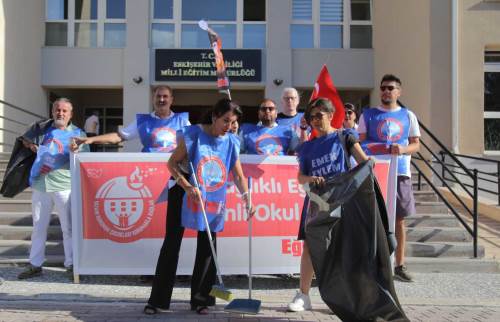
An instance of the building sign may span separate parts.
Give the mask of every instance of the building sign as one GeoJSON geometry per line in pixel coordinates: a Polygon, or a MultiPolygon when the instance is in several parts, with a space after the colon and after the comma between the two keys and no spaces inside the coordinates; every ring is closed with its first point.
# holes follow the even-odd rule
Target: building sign
{"type": "MultiPolygon", "coordinates": [[[[156,49],[155,56],[155,81],[179,81],[216,82],[216,72],[214,55],[212,51],[208,49],[156,49]]],[[[262,55],[261,50],[251,50],[227,49],[222,50],[226,66],[227,75],[232,82],[260,82],[262,78],[261,63],[261,59],[262,55]]]]}

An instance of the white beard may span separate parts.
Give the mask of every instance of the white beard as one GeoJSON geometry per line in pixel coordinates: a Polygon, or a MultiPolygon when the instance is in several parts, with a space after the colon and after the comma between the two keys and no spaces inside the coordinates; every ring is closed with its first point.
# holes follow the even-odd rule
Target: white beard
{"type": "Polygon", "coordinates": [[[60,119],[56,119],[54,122],[54,125],[57,127],[66,127],[67,125],[67,124],[64,120],[60,119]]]}

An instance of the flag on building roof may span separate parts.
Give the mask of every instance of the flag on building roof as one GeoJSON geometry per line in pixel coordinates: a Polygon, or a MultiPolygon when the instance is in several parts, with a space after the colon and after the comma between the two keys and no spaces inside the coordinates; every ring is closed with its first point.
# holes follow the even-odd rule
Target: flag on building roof
{"type": "Polygon", "coordinates": [[[226,73],[225,65],[222,52],[222,42],[218,34],[209,27],[207,22],[201,19],[198,23],[199,27],[204,30],[207,31],[211,47],[215,57],[217,80],[217,86],[220,92],[226,93],[231,100],[230,92],[230,83],[226,73]]]}

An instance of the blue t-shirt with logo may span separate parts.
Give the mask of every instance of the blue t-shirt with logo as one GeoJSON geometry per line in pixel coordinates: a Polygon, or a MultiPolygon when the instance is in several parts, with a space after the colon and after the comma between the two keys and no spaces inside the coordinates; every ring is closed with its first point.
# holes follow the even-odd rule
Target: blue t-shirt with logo
{"type": "Polygon", "coordinates": [[[260,125],[250,124],[246,123],[241,126],[241,131],[243,140],[242,145],[242,153],[264,155],[288,155],[298,142],[296,135],[290,127],[281,126],[279,125],[272,127],[267,127],[260,125]]]}
{"type": "Polygon", "coordinates": [[[176,113],[171,117],[164,119],[154,117],[149,114],[136,114],[137,127],[141,142],[143,146],[142,152],[171,152],[177,147],[176,132],[184,127],[184,126],[189,125],[189,120],[188,113],[176,113]]]}
{"type": "MultiPolygon", "coordinates": [[[[208,134],[202,129],[201,125],[188,126],[177,132],[177,136],[184,138],[188,155],[188,159],[193,165],[196,177],[200,187],[209,224],[210,230],[216,232],[222,231],[224,226],[224,220],[226,205],[226,187],[229,174],[239,157],[240,143],[238,137],[231,133],[218,137],[214,137],[208,134]]],[[[185,194],[183,199],[182,218],[182,226],[200,231],[206,230],[206,225],[204,221],[201,208],[196,200],[193,200],[185,194]]],[[[194,185],[192,177],[190,182],[194,185]]]]}

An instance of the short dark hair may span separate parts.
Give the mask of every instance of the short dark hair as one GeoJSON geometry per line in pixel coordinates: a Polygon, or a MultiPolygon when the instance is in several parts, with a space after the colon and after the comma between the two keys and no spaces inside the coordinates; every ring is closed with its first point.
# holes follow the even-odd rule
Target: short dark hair
{"type": "Polygon", "coordinates": [[[212,119],[221,117],[228,112],[231,112],[236,115],[238,120],[242,117],[243,114],[240,106],[236,103],[227,98],[223,98],[216,102],[214,106],[206,115],[201,124],[208,124],[212,123],[212,119]]]}
{"type": "Polygon", "coordinates": [[[382,78],[380,84],[384,83],[385,82],[396,82],[400,87],[402,84],[402,83],[400,79],[396,76],[392,74],[385,74],[382,78]]]}
{"type": "Polygon", "coordinates": [[[159,85],[155,87],[154,87],[153,91],[153,95],[156,95],[157,91],[161,90],[159,89],[164,89],[168,90],[171,96],[173,96],[173,91],[171,87],[167,85],[159,85]]]}
{"type": "Polygon", "coordinates": [[[269,102],[271,102],[276,108],[276,102],[273,100],[269,98],[265,98],[260,102],[259,107],[261,107],[264,103],[269,102]]]}
{"type": "Polygon", "coordinates": [[[310,102],[306,108],[304,115],[305,120],[309,123],[310,121],[311,112],[313,108],[320,108],[320,110],[326,112],[330,113],[334,113],[335,112],[335,108],[332,103],[329,99],[320,97],[321,98],[317,98],[310,102]]]}

